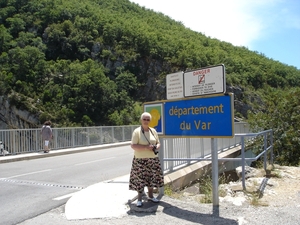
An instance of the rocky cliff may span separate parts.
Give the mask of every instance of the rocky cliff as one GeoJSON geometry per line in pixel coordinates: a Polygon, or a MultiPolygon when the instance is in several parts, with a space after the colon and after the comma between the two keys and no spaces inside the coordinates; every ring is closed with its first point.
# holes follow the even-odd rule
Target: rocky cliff
{"type": "Polygon", "coordinates": [[[40,124],[38,116],[31,113],[26,110],[19,109],[15,106],[11,104],[10,105],[10,100],[5,96],[0,96],[0,129],[20,129],[33,128],[37,128],[40,124]]]}

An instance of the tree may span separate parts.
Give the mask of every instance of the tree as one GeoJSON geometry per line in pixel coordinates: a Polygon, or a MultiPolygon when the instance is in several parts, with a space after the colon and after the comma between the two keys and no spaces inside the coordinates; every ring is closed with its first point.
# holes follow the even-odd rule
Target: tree
{"type": "Polygon", "coordinates": [[[300,150],[299,152],[300,144],[299,132],[300,122],[300,99],[299,101],[300,88],[295,88],[283,90],[277,90],[273,88],[270,88],[264,91],[268,94],[264,102],[265,106],[265,110],[261,111],[257,113],[249,113],[249,119],[248,121],[254,131],[258,131],[272,129],[273,131],[274,146],[273,148],[275,155],[275,159],[277,163],[285,165],[290,165],[292,166],[299,165],[300,161],[300,150]]]}
{"type": "Polygon", "coordinates": [[[0,53],[5,52],[7,52],[9,48],[10,44],[11,39],[12,41],[12,36],[8,30],[1,24],[0,27],[0,53]]]}
{"type": "Polygon", "coordinates": [[[300,70],[271,59],[260,53],[251,51],[245,47],[236,47],[229,43],[222,42],[186,28],[182,23],[174,21],[169,17],[141,7],[126,0],[88,0],[84,1],[76,0],[61,1],[39,0],[15,0],[11,1],[0,1],[0,78],[1,94],[13,94],[17,106],[32,106],[43,118],[48,117],[60,125],[75,125],[92,124],[96,125],[137,124],[141,109],[140,102],[147,101],[162,100],[166,97],[165,84],[166,74],[188,70],[192,70],[223,63],[226,69],[226,84],[239,87],[238,100],[243,106],[238,113],[247,119],[247,115],[242,109],[251,108],[253,120],[258,128],[275,129],[278,153],[278,159],[289,162],[298,156],[293,147],[297,145],[297,127],[285,123],[289,121],[298,125],[296,112],[298,103],[291,91],[300,86],[300,70]],[[291,109],[290,113],[291,117],[287,116],[286,109],[291,109]],[[19,98],[25,104],[20,104],[19,98]],[[273,117],[281,118],[276,121],[273,117]],[[270,125],[264,121],[271,121],[270,125]],[[292,151],[287,151],[291,147],[292,151]]]}

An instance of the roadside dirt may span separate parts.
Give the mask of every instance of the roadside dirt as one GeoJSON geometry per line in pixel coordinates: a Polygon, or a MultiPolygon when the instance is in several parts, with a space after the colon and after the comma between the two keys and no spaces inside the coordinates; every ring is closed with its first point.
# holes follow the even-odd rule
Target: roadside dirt
{"type": "Polygon", "coordinates": [[[292,167],[275,165],[275,170],[271,171],[270,184],[272,185],[267,185],[262,200],[266,202],[271,206],[283,206],[289,204],[294,204],[300,206],[300,167],[292,167]]]}
{"type": "MultiPolygon", "coordinates": [[[[257,174],[261,175],[255,178],[259,181],[254,181],[255,187],[247,188],[252,189],[252,193],[246,193],[240,187],[240,190],[232,190],[233,185],[227,184],[225,186],[227,193],[226,197],[224,199],[224,204],[231,204],[238,205],[247,204],[257,206],[272,206],[277,207],[284,206],[288,204],[293,204],[298,207],[300,207],[300,167],[293,167],[274,165],[273,169],[267,175],[262,168],[257,174]],[[253,190],[258,190],[261,183],[259,182],[265,178],[269,178],[261,196],[259,197],[253,190]]],[[[203,203],[203,199],[204,195],[199,193],[199,185],[196,184],[186,188],[179,193],[174,193],[172,197],[183,200],[187,200],[199,202],[203,203]]],[[[219,192],[221,203],[223,200],[220,193],[219,192]]],[[[242,186],[240,181],[236,186],[242,186]]]]}

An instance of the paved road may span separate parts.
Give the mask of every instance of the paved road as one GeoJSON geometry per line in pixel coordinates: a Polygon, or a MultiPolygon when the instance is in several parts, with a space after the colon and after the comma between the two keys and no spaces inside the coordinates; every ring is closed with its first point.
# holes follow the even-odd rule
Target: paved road
{"type": "MultiPolygon", "coordinates": [[[[85,152],[74,154],[60,155],[30,160],[2,163],[3,157],[0,160],[0,188],[1,186],[0,197],[1,206],[0,215],[0,224],[10,225],[11,224],[17,224],[28,219],[49,211],[65,204],[72,194],[77,192],[89,186],[99,182],[121,176],[129,173],[133,153],[129,146],[125,146],[117,147],[93,151],[85,152]]],[[[45,153],[39,153],[42,157],[45,153]]]]}

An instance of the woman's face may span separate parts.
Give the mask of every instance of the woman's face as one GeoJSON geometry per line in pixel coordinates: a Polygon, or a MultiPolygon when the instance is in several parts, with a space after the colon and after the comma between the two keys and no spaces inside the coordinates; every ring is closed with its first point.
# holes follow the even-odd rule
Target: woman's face
{"type": "Polygon", "coordinates": [[[148,126],[150,122],[150,117],[148,116],[144,116],[141,121],[142,123],[142,125],[148,126]]]}

